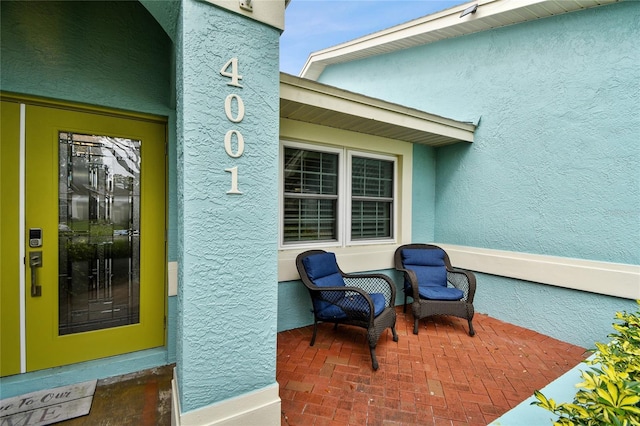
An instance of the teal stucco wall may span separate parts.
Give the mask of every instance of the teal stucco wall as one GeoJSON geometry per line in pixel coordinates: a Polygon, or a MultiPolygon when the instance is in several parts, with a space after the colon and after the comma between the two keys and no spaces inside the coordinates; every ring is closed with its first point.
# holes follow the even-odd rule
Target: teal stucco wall
{"type": "MultiPolygon", "coordinates": [[[[178,251],[179,273],[177,347],[177,371],[182,412],[187,412],[273,385],[275,381],[277,310],[277,203],[279,96],[278,46],[280,33],[276,29],[204,2],[185,0],[181,5],[176,42],[178,126],[178,251]],[[244,138],[244,153],[235,158],[225,152],[224,135],[231,130],[240,131],[244,138]],[[225,113],[225,100],[230,94],[241,98],[246,110],[243,119],[233,123],[225,113]],[[227,84],[233,81],[219,73],[231,58],[237,58],[240,87],[227,84]],[[243,194],[230,194],[232,175],[224,170],[238,166],[238,188],[243,194]]],[[[232,103],[231,117],[238,117],[239,101],[237,97],[232,103]]],[[[235,135],[232,141],[233,153],[240,149],[235,135]]]]}
{"type": "MultiPolygon", "coordinates": [[[[170,202],[175,210],[175,130],[175,110],[173,88],[172,42],[170,37],[139,2],[1,2],[0,33],[0,87],[2,91],[159,115],[167,117],[170,158],[169,176],[170,202]]],[[[175,361],[175,338],[176,298],[171,296],[168,300],[168,343],[165,347],[117,357],[4,378],[1,385],[3,397],[29,392],[46,386],[54,387],[94,378],[108,377],[166,364],[175,361]]],[[[176,239],[169,237],[169,260],[175,260],[176,239]]]]}
{"type": "Polygon", "coordinates": [[[417,242],[427,242],[434,241],[435,223],[436,176],[436,150],[431,147],[414,144],[413,155],[412,198],[412,241],[417,242]]]}
{"type": "Polygon", "coordinates": [[[0,83],[3,91],[7,91],[167,116],[172,112],[169,104],[171,40],[141,4],[134,2],[2,2],[1,44],[2,50],[0,83]]]}
{"type": "MultiPolygon", "coordinates": [[[[435,149],[436,178],[433,229],[433,241],[475,247],[640,265],[640,156],[638,103],[640,99],[640,52],[637,42],[640,36],[640,2],[623,2],[464,36],[349,63],[328,66],[320,77],[322,82],[463,121],[480,121],[474,142],[435,149]]],[[[476,303],[477,311],[589,348],[595,340],[605,340],[616,310],[636,310],[634,301],[481,274],[476,303]]],[[[421,185],[433,185],[414,174],[414,198],[420,198],[421,185]]],[[[414,209],[413,226],[433,220],[414,209]]],[[[428,239],[429,235],[414,234],[414,239],[428,239]]]]}

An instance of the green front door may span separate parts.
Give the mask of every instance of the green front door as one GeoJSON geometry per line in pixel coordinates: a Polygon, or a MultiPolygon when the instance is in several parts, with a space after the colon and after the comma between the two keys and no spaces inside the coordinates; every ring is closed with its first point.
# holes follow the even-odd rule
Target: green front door
{"type": "MultiPolygon", "coordinates": [[[[165,123],[101,112],[27,104],[22,109],[22,143],[23,185],[18,175],[15,184],[23,190],[24,196],[17,213],[6,215],[20,230],[23,264],[18,286],[19,300],[2,300],[2,321],[6,320],[4,312],[14,316],[19,310],[18,328],[23,333],[16,351],[16,341],[8,348],[2,347],[2,358],[21,359],[22,370],[31,371],[90,360],[164,345],[165,285],[165,123]]],[[[2,361],[2,375],[15,374],[15,361],[2,361]]],[[[3,273],[1,285],[13,288],[17,285],[15,277],[3,273]]],[[[5,223],[5,211],[11,213],[17,209],[2,204],[2,229],[14,227],[5,223]]],[[[6,140],[3,132],[2,146],[21,142],[13,136],[6,140]]],[[[3,234],[3,265],[16,262],[7,261],[3,234]]],[[[8,110],[15,108],[16,103],[7,101],[8,110]]],[[[2,174],[2,188],[8,187],[2,174]]],[[[10,161],[2,156],[3,166],[10,161]]]]}

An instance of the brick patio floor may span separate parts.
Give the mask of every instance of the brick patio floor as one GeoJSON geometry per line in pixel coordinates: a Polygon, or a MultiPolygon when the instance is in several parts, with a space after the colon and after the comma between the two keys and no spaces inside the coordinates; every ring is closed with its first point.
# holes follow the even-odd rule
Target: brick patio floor
{"type": "MultiPolygon", "coordinates": [[[[380,366],[378,371],[373,372],[363,329],[341,326],[336,333],[330,323],[321,325],[314,347],[309,346],[312,326],[278,333],[276,373],[281,392],[282,426],[338,425],[421,425],[486,425],[577,364],[587,356],[584,349],[514,325],[480,314],[474,317],[475,337],[467,335],[467,321],[451,317],[421,320],[419,336],[412,334],[413,320],[410,313],[405,314],[398,308],[397,330],[400,342],[393,342],[390,331],[385,332],[379,341],[376,352],[380,366]]],[[[171,423],[170,402],[172,366],[166,366],[128,375],[99,381],[90,415],[59,423],[66,426],[146,426],[167,426],[171,423]]]]}
{"type": "Polygon", "coordinates": [[[277,380],[280,386],[283,426],[334,425],[486,425],[576,365],[588,355],[583,348],[559,341],[550,337],[479,314],[474,317],[475,337],[468,336],[466,320],[450,317],[438,317],[421,320],[419,336],[413,334],[413,317],[399,306],[396,327],[400,342],[393,342],[390,330],[384,333],[375,350],[380,365],[378,372],[372,370],[364,329],[341,326],[334,332],[332,324],[322,324],[319,328],[315,346],[309,347],[312,326],[279,333],[277,351],[277,380]]]}

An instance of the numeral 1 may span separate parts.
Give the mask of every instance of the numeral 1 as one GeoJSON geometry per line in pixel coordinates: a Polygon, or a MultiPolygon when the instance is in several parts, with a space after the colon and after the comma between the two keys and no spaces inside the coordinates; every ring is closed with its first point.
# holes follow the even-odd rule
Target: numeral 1
{"type": "Polygon", "coordinates": [[[236,166],[234,167],[225,169],[225,171],[231,173],[231,189],[226,193],[229,194],[242,194],[242,192],[238,190],[238,167],[236,166]]]}

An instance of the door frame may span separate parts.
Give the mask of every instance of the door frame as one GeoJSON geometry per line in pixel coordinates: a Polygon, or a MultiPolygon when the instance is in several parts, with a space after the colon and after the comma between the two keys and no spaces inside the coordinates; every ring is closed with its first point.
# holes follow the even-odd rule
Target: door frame
{"type": "MultiPolygon", "coordinates": [[[[161,308],[164,314],[163,331],[164,337],[162,345],[166,346],[167,342],[166,325],[167,309],[167,264],[168,254],[167,250],[168,208],[168,139],[167,134],[168,118],[163,116],[87,105],[65,101],[53,100],[32,96],[0,92],[0,101],[17,104],[19,108],[19,173],[18,177],[19,195],[18,217],[19,227],[19,255],[13,258],[20,260],[19,268],[19,314],[13,314],[12,319],[17,319],[19,331],[19,365],[19,371],[11,371],[8,375],[5,371],[0,371],[0,376],[4,376],[29,372],[27,362],[27,297],[27,266],[23,262],[26,257],[26,198],[26,159],[25,155],[26,147],[26,121],[25,117],[27,106],[38,106],[73,112],[93,114],[116,118],[161,124],[165,126],[164,141],[164,180],[163,185],[164,215],[164,246],[162,263],[163,294],[163,304],[161,308]]],[[[2,302],[15,304],[15,297],[9,302],[2,302]]],[[[15,184],[15,176],[10,183],[15,184]]]]}

